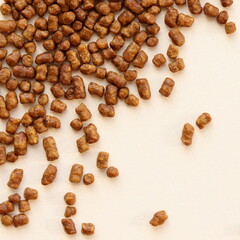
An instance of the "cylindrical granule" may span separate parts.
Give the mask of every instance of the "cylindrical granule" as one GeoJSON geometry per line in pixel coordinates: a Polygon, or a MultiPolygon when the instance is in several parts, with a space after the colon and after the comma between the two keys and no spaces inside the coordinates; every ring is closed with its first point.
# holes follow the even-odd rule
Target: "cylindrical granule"
{"type": "Polygon", "coordinates": [[[50,161],[51,161],[55,160],[59,158],[58,150],[56,144],[56,143],[53,137],[49,136],[51,137],[44,138],[43,141],[43,146],[46,153],[47,160],[50,161]]]}

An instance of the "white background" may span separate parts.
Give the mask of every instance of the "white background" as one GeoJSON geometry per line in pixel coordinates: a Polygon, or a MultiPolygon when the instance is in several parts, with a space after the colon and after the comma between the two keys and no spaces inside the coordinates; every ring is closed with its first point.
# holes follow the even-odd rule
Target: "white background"
{"type": "MultiPolygon", "coordinates": [[[[31,202],[31,211],[27,213],[30,219],[29,225],[18,228],[0,226],[1,239],[14,240],[18,239],[53,240],[71,239],[126,240],[134,239],[139,240],[177,240],[236,240],[240,238],[240,166],[239,129],[240,117],[239,109],[240,103],[240,65],[239,58],[240,48],[239,31],[230,36],[225,34],[224,26],[218,24],[215,19],[210,19],[203,14],[196,17],[194,25],[188,29],[181,29],[187,39],[185,45],[180,48],[180,56],[184,59],[186,66],[184,71],[174,74],[169,71],[167,65],[157,70],[152,63],[152,58],[157,53],[165,53],[170,42],[167,34],[168,30],[163,21],[165,10],[158,16],[158,22],[161,27],[158,46],[154,49],[144,46],[149,56],[149,60],[144,69],[139,72],[139,77],[146,77],[149,81],[153,97],[148,101],[140,100],[139,107],[133,108],[120,101],[116,108],[116,116],[112,119],[102,118],[96,108],[104,100],[97,97],[88,96],[84,101],[94,115],[90,121],[97,125],[101,137],[100,141],[92,146],[88,152],[81,154],[77,151],[75,142],[84,132],[74,132],[69,125],[70,121],[77,117],[74,110],[82,101],[63,101],[68,103],[68,108],[64,114],[53,114],[47,105],[48,113],[59,117],[63,123],[60,130],[50,130],[40,136],[40,145],[28,148],[27,156],[21,157],[15,164],[7,163],[0,167],[0,201],[6,200],[9,195],[15,192],[22,194],[24,189],[29,186],[39,190],[39,199],[31,202]],[[41,185],[42,174],[48,164],[42,145],[42,138],[51,135],[55,137],[61,158],[53,163],[58,167],[58,174],[54,183],[45,187],[41,185]],[[74,236],[66,235],[61,224],[66,205],[63,199],[64,194],[69,191],[76,193],[78,214],[72,218],[75,222],[78,233],[74,236]],[[96,180],[94,185],[72,184],[67,180],[73,163],[83,164],[86,172],[93,172],[96,180]],[[96,168],[96,158],[99,151],[106,151],[110,153],[110,165],[118,167],[120,174],[116,179],[107,178],[105,172],[96,168]],[[14,168],[24,168],[24,177],[19,189],[14,191],[6,186],[9,176],[14,168]],[[192,146],[186,147],[180,141],[182,127],[187,121],[196,127],[192,146]],[[167,98],[161,97],[158,91],[165,77],[172,77],[176,84],[171,96],[167,98]],[[148,223],[154,213],[164,208],[170,217],[164,225],[154,228],[148,223]],[[198,130],[194,121],[203,112],[209,112],[214,120],[204,130],[198,130]],[[95,235],[87,238],[81,234],[81,222],[93,222],[96,227],[95,235]]],[[[238,24],[240,13],[240,4],[236,1],[229,9],[230,19],[238,24]]],[[[27,108],[22,106],[12,112],[12,116],[20,118],[27,108]]],[[[91,81],[106,85],[106,81],[84,76],[86,86],[91,81]]],[[[137,95],[135,83],[129,83],[130,91],[137,95]]],[[[221,9],[220,0],[210,1],[221,9]]],[[[189,13],[185,6],[178,9],[180,12],[189,13]]],[[[5,121],[0,120],[1,130],[5,130],[5,121]]],[[[7,93],[1,85],[1,95],[7,93]]]]}

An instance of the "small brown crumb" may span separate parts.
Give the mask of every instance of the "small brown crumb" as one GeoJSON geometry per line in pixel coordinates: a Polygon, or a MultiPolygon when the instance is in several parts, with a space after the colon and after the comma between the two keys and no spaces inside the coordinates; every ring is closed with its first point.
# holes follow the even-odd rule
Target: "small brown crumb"
{"type": "Polygon", "coordinates": [[[83,176],[83,171],[84,167],[82,165],[78,164],[74,164],[71,169],[71,171],[69,177],[69,181],[73,183],[79,183],[81,182],[82,174],[83,176]]]}
{"type": "Polygon", "coordinates": [[[10,177],[10,178],[7,184],[10,188],[17,189],[21,183],[23,176],[23,170],[21,169],[14,169],[11,174],[10,177]]]}
{"type": "Polygon", "coordinates": [[[29,113],[25,113],[22,118],[21,121],[22,125],[25,127],[26,127],[32,124],[33,120],[33,118],[31,117],[29,113]]]}
{"type": "Polygon", "coordinates": [[[225,30],[227,34],[231,34],[235,32],[236,30],[236,24],[233,22],[229,22],[225,24],[225,30]]]}
{"type": "Polygon", "coordinates": [[[220,24],[226,24],[228,20],[229,16],[228,17],[228,12],[226,11],[221,11],[217,17],[217,22],[220,24]]]}
{"type": "Polygon", "coordinates": [[[24,225],[28,224],[29,220],[27,216],[24,214],[17,214],[19,215],[15,215],[13,218],[13,223],[15,227],[23,226],[24,225]]]}
{"type": "Polygon", "coordinates": [[[48,129],[45,125],[44,123],[44,119],[45,118],[41,117],[37,119],[33,122],[33,125],[37,132],[38,133],[40,134],[45,132],[49,130],[48,129]]]}
{"type": "Polygon", "coordinates": [[[67,234],[72,235],[77,233],[75,226],[75,225],[72,219],[62,219],[62,221],[61,221],[65,231],[67,234]]]}
{"type": "Polygon", "coordinates": [[[0,143],[4,144],[9,145],[13,143],[14,139],[11,135],[8,135],[8,134],[4,132],[0,132],[0,143]]]}
{"type": "Polygon", "coordinates": [[[47,94],[41,94],[38,98],[38,103],[43,106],[44,106],[49,102],[49,98],[47,94]]]}
{"type": "Polygon", "coordinates": [[[100,137],[97,131],[97,127],[94,124],[90,123],[90,124],[83,128],[83,130],[86,136],[87,141],[89,144],[96,143],[100,138],[100,137]]]}
{"type": "Polygon", "coordinates": [[[175,84],[174,80],[173,80],[170,78],[166,78],[163,83],[159,91],[162,95],[166,97],[170,96],[172,91],[175,84]]]}
{"type": "Polygon", "coordinates": [[[88,143],[85,135],[83,136],[76,141],[78,149],[79,152],[82,153],[88,150],[89,150],[90,147],[88,143]]]}
{"type": "Polygon", "coordinates": [[[17,193],[13,194],[8,197],[9,202],[13,203],[14,204],[20,203],[18,202],[21,200],[21,196],[17,193]]]}
{"type": "Polygon", "coordinates": [[[7,214],[5,216],[4,214],[1,218],[1,221],[2,225],[7,226],[8,226],[12,225],[13,221],[12,216],[11,216],[7,214]]]}
{"type": "Polygon", "coordinates": [[[133,61],[133,66],[139,68],[143,68],[148,60],[148,55],[142,50],[140,50],[133,61]]]}
{"type": "Polygon", "coordinates": [[[30,205],[28,201],[26,200],[22,200],[18,203],[19,207],[19,211],[22,212],[26,212],[30,210],[30,205]]]}
{"type": "Polygon", "coordinates": [[[51,161],[55,160],[59,158],[58,150],[56,144],[56,143],[53,137],[49,136],[51,137],[44,138],[43,141],[43,146],[46,153],[47,160],[50,161],[51,161]]]}
{"type": "Polygon", "coordinates": [[[99,112],[102,116],[107,117],[114,117],[115,115],[115,110],[113,106],[105,104],[99,104],[98,109],[99,112]]]}
{"type": "Polygon", "coordinates": [[[95,179],[93,174],[92,173],[88,173],[84,175],[83,178],[83,182],[85,185],[89,185],[93,183],[94,183],[95,179]]]}
{"type": "Polygon", "coordinates": [[[36,200],[38,197],[38,191],[35,189],[29,187],[25,189],[24,192],[24,198],[27,200],[36,200]]]}
{"type": "Polygon", "coordinates": [[[164,55],[162,54],[159,54],[155,55],[153,59],[152,60],[152,61],[156,67],[160,67],[164,64],[166,63],[166,59],[164,55]]]}
{"type": "Polygon", "coordinates": [[[170,63],[169,62],[169,67],[170,71],[174,73],[182,70],[186,67],[185,66],[184,62],[182,58],[177,58],[174,62],[170,63]]]}
{"type": "Polygon", "coordinates": [[[135,95],[131,94],[125,99],[125,103],[128,105],[133,106],[135,107],[139,105],[139,100],[135,95]]]}
{"type": "Polygon", "coordinates": [[[182,132],[182,136],[181,139],[184,145],[185,144],[187,146],[191,145],[192,144],[192,140],[194,132],[194,128],[191,124],[187,123],[186,123],[183,128],[182,132]]]}
{"type": "Polygon", "coordinates": [[[145,31],[143,30],[139,32],[134,36],[133,41],[134,39],[134,43],[135,42],[140,46],[142,46],[147,39],[148,37],[148,33],[145,31]]]}
{"type": "Polygon", "coordinates": [[[85,235],[93,235],[95,230],[95,228],[94,224],[90,223],[82,223],[82,228],[81,232],[85,235]]]}
{"type": "Polygon", "coordinates": [[[66,204],[70,205],[74,205],[76,201],[76,195],[73,193],[69,192],[65,194],[64,199],[66,203],[66,204]]]}
{"type": "Polygon", "coordinates": [[[151,225],[153,226],[157,226],[163,224],[168,218],[168,216],[164,210],[158,212],[156,212],[150,222],[151,225]]]}
{"type": "Polygon", "coordinates": [[[67,206],[65,210],[64,216],[67,218],[71,217],[72,216],[76,215],[77,211],[76,207],[68,206],[67,206]]]}
{"type": "Polygon", "coordinates": [[[98,155],[97,160],[97,164],[96,164],[99,169],[104,169],[108,168],[108,165],[109,153],[105,152],[99,152],[98,155]]]}
{"type": "Polygon", "coordinates": [[[49,164],[43,174],[41,181],[42,185],[48,185],[52,183],[56,177],[57,173],[57,167],[51,164],[49,164]]]}
{"type": "Polygon", "coordinates": [[[205,15],[209,16],[210,17],[217,17],[219,13],[219,9],[213,5],[209,3],[206,3],[204,6],[204,11],[205,15]]]}
{"type": "Polygon", "coordinates": [[[204,113],[200,115],[196,121],[196,125],[201,129],[202,129],[210,122],[211,122],[212,119],[209,113],[204,113]]]}
{"type": "Polygon", "coordinates": [[[78,131],[82,129],[83,125],[82,121],[80,119],[76,118],[77,119],[72,120],[70,124],[71,127],[76,131],[78,131]]]}
{"type": "Polygon", "coordinates": [[[81,103],[75,110],[76,112],[79,116],[81,120],[81,121],[85,121],[89,120],[92,116],[92,115],[90,111],[85,104],[81,103]]]}
{"type": "Polygon", "coordinates": [[[119,176],[119,172],[118,169],[112,166],[108,168],[106,172],[107,176],[111,178],[115,178],[115,177],[119,176]]]}
{"type": "Polygon", "coordinates": [[[46,115],[46,111],[44,107],[41,105],[36,105],[32,106],[29,110],[29,113],[31,117],[37,118],[40,117],[44,117],[46,115]]]}

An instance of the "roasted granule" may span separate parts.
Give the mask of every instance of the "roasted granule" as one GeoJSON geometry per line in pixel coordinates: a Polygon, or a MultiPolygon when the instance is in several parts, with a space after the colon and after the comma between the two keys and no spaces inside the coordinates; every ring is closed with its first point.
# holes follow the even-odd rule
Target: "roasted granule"
{"type": "Polygon", "coordinates": [[[119,51],[123,46],[125,42],[125,40],[121,35],[118,35],[114,36],[114,37],[110,43],[111,48],[116,51],[119,51]]]}
{"type": "Polygon", "coordinates": [[[65,210],[64,216],[67,218],[71,217],[72,216],[76,215],[77,211],[76,207],[68,206],[67,206],[65,210]]]}
{"type": "Polygon", "coordinates": [[[112,62],[116,67],[119,71],[125,72],[128,68],[129,66],[129,62],[125,61],[123,57],[121,56],[116,56],[112,61],[112,62]]]}
{"type": "Polygon", "coordinates": [[[170,78],[166,78],[162,84],[162,85],[159,91],[160,93],[161,94],[166,97],[170,96],[172,92],[173,88],[175,84],[174,80],[173,80],[170,78]]]}
{"type": "Polygon", "coordinates": [[[107,117],[114,117],[115,115],[115,110],[113,106],[105,104],[99,104],[98,109],[99,112],[102,116],[107,117]]]}
{"type": "Polygon", "coordinates": [[[41,94],[38,98],[38,103],[43,106],[44,106],[49,102],[49,98],[47,94],[41,94]]]}
{"type": "Polygon", "coordinates": [[[19,212],[22,212],[20,213],[25,212],[26,212],[30,210],[30,205],[28,201],[26,200],[21,200],[18,204],[19,208],[19,212]]]}
{"type": "Polygon", "coordinates": [[[29,220],[29,218],[24,214],[17,214],[19,215],[15,215],[13,218],[13,225],[16,227],[22,226],[28,224],[29,220]]]}
{"type": "Polygon", "coordinates": [[[152,36],[148,37],[148,38],[146,42],[146,44],[150,47],[155,47],[158,43],[159,41],[157,37],[155,36],[152,36]]]}
{"type": "Polygon", "coordinates": [[[196,121],[196,125],[201,129],[202,129],[210,122],[211,122],[212,119],[209,113],[204,113],[202,114],[198,117],[196,121]]]}
{"type": "Polygon", "coordinates": [[[17,65],[19,61],[21,58],[21,54],[19,50],[13,50],[11,54],[9,54],[6,58],[6,62],[8,65],[13,67],[13,66],[17,65]]]}
{"type": "Polygon", "coordinates": [[[166,59],[164,55],[162,54],[158,54],[156,55],[155,55],[153,59],[152,60],[152,61],[156,67],[160,67],[166,63],[166,59]]]}
{"type": "Polygon", "coordinates": [[[184,145],[188,146],[192,144],[192,140],[194,132],[194,128],[191,124],[187,123],[186,123],[183,128],[182,132],[182,136],[181,139],[184,145]]]}
{"type": "Polygon", "coordinates": [[[20,121],[22,120],[14,118],[9,118],[6,125],[6,132],[10,134],[15,134],[20,124],[20,121]]]}
{"type": "Polygon", "coordinates": [[[177,21],[177,25],[180,27],[191,27],[194,22],[194,18],[188,15],[186,15],[182,13],[181,12],[178,16],[177,21]]]}
{"type": "Polygon", "coordinates": [[[33,125],[37,132],[38,133],[40,134],[45,132],[49,130],[48,129],[45,125],[44,123],[44,119],[45,118],[41,117],[37,119],[33,122],[33,125]]]}
{"type": "Polygon", "coordinates": [[[124,88],[120,88],[118,92],[118,96],[120,99],[124,99],[128,97],[129,93],[129,89],[126,87],[122,87],[124,88]]]}
{"type": "Polygon", "coordinates": [[[53,100],[51,103],[50,110],[56,112],[56,113],[60,113],[64,112],[67,108],[67,105],[63,102],[59,100],[53,100]]]}
{"type": "Polygon", "coordinates": [[[202,7],[200,1],[201,0],[187,0],[188,4],[189,11],[193,14],[200,14],[202,11],[202,7]]]}
{"type": "Polygon", "coordinates": [[[109,31],[114,34],[118,34],[121,30],[121,23],[119,21],[115,20],[110,26],[109,31]]]}
{"type": "Polygon", "coordinates": [[[76,195],[74,193],[70,192],[69,192],[64,195],[64,199],[66,203],[66,204],[70,205],[74,205],[76,202],[76,195]]]}
{"type": "Polygon", "coordinates": [[[156,212],[153,217],[150,221],[150,224],[153,226],[157,226],[163,224],[168,218],[168,216],[164,210],[161,211],[157,212],[156,212]]]}
{"type": "Polygon", "coordinates": [[[104,64],[104,60],[103,56],[99,53],[93,53],[92,56],[92,63],[96,66],[102,66],[100,65],[104,64]]]}
{"type": "Polygon", "coordinates": [[[81,182],[82,174],[83,176],[83,171],[84,167],[83,166],[78,164],[74,164],[71,169],[71,171],[69,177],[69,181],[73,183],[79,183],[81,182]]]}
{"type": "Polygon", "coordinates": [[[138,75],[136,70],[127,70],[124,74],[125,79],[128,81],[133,81],[137,78],[137,74],[138,75]]]}
{"type": "Polygon", "coordinates": [[[85,185],[89,185],[93,183],[94,183],[95,179],[93,174],[92,173],[88,173],[84,175],[83,178],[83,182],[85,185]]]}
{"type": "Polygon", "coordinates": [[[47,128],[55,128],[57,129],[61,127],[61,121],[56,117],[48,115],[47,114],[44,118],[44,123],[47,128]]]}
{"type": "Polygon", "coordinates": [[[228,7],[232,5],[233,4],[233,0],[221,0],[221,3],[223,7],[228,7]]]}
{"type": "Polygon", "coordinates": [[[3,215],[1,218],[1,221],[2,225],[7,226],[8,226],[12,225],[13,221],[12,216],[8,214],[5,214],[7,215],[3,215]]]}
{"type": "Polygon", "coordinates": [[[0,119],[8,119],[10,116],[10,114],[8,110],[7,111],[6,102],[5,103],[4,99],[1,95],[0,98],[0,119]]]}
{"type": "Polygon", "coordinates": [[[3,165],[6,161],[7,158],[6,153],[6,147],[4,146],[0,146],[0,165],[3,165]]]}
{"type": "Polygon", "coordinates": [[[72,219],[62,219],[61,221],[63,226],[66,233],[70,235],[78,233],[77,232],[75,226],[75,225],[72,219]]]}
{"type": "Polygon", "coordinates": [[[176,59],[178,56],[179,52],[179,48],[173,44],[170,44],[168,48],[167,53],[168,57],[170,57],[172,59],[176,59]]]}
{"type": "Polygon", "coordinates": [[[31,82],[27,80],[23,80],[19,83],[19,87],[18,85],[20,91],[25,92],[29,92],[31,88],[31,82]]]}
{"type": "Polygon", "coordinates": [[[117,19],[121,24],[122,26],[126,25],[130,23],[134,20],[135,16],[131,11],[126,10],[122,12],[121,13],[118,17],[117,19]]]}
{"type": "Polygon", "coordinates": [[[235,32],[236,30],[236,24],[233,22],[229,22],[225,24],[225,30],[227,34],[231,34],[235,32]]]}
{"type": "Polygon", "coordinates": [[[182,46],[185,42],[185,38],[183,34],[182,34],[178,28],[176,28],[172,29],[169,33],[169,36],[171,39],[173,43],[174,44],[178,46],[182,46]]]}
{"type": "Polygon", "coordinates": [[[93,124],[92,123],[88,124],[85,128],[84,126],[83,130],[86,136],[86,139],[89,144],[96,143],[100,138],[99,133],[98,135],[97,127],[93,124]]]}
{"type": "Polygon", "coordinates": [[[24,198],[27,200],[36,200],[38,197],[38,191],[35,189],[29,187],[25,189],[24,192],[24,198]]]}
{"type": "Polygon", "coordinates": [[[102,97],[104,93],[104,86],[102,86],[96,83],[92,82],[90,82],[88,86],[88,90],[91,95],[96,95],[100,97],[102,97]]]}
{"type": "Polygon", "coordinates": [[[95,77],[102,79],[104,79],[106,77],[107,73],[107,69],[106,68],[102,68],[98,67],[95,73],[95,77]]]}
{"type": "Polygon", "coordinates": [[[23,170],[21,169],[14,169],[11,174],[10,177],[10,178],[7,184],[10,188],[17,189],[21,183],[23,178],[23,170]]]}
{"type": "Polygon", "coordinates": [[[76,118],[77,119],[72,120],[70,124],[71,127],[76,131],[80,131],[82,129],[83,125],[82,121],[80,119],[76,118]]]}
{"type": "Polygon", "coordinates": [[[209,16],[210,17],[217,17],[219,13],[219,9],[213,5],[209,3],[206,3],[204,6],[204,11],[205,15],[209,16]]]}
{"type": "Polygon", "coordinates": [[[136,21],[131,22],[128,26],[127,24],[127,26],[122,28],[121,31],[122,36],[127,38],[131,38],[132,37],[140,31],[140,24],[136,21]]]}
{"type": "Polygon", "coordinates": [[[56,144],[56,143],[53,137],[48,137],[43,139],[43,146],[46,153],[46,156],[48,161],[52,161],[58,159],[59,157],[58,150],[56,144]]]}
{"type": "Polygon", "coordinates": [[[150,99],[151,97],[151,93],[149,84],[147,79],[145,78],[141,78],[143,79],[138,79],[137,78],[136,83],[140,97],[146,100],[150,99]]]}
{"type": "Polygon", "coordinates": [[[10,111],[17,107],[18,105],[18,99],[16,93],[12,91],[11,91],[7,93],[5,97],[6,107],[8,111],[10,111]]]}
{"type": "Polygon", "coordinates": [[[118,88],[115,86],[111,85],[107,85],[106,87],[105,96],[104,96],[106,104],[111,105],[116,105],[118,102],[118,98],[117,96],[118,92],[118,88]]]}
{"type": "Polygon", "coordinates": [[[13,152],[15,151],[10,151],[12,152],[8,152],[6,157],[6,161],[9,162],[14,162],[18,160],[18,156],[13,152]]]}
{"type": "Polygon", "coordinates": [[[27,140],[28,144],[33,145],[38,143],[38,135],[36,130],[35,127],[31,126],[28,126],[25,131],[25,132],[27,136],[27,140]]]}
{"type": "Polygon", "coordinates": [[[81,121],[85,121],[89,120],[92,116],[91,112],[90,111],[86,106],[85,104],[81,103],[75,110],[76,112],[79,116],[81,120],[81,121]]]}
{"type": "Polygon", "coordinates": [[[217,17],[217,22],[220,24],[226,24],[228,20],[229,16],[228,17],[228,12],[226,11],[221,11],[217,17]]]}
{"type": "Polygon", "coordinates": [[[13,203],[9,202],[11,201],[6,201],[1,203],[0,204],[0,214],[7,214],[14,211],[14,207],[13,203]]]}
{"type": "Polygon", "coordinates": [[[13,194],[8,197],[9,202],[14,203],[12,204],[16,204],[21,200],[21,196],[17,193],[13,194]]]}
{"type": "Polygon", "coordinates": [[[16,90],[19,84],[18,80],[17,80],[13,78],[12,78],[8,80],[7,81],[5,85],[6,87],[9,91],[13,91],[16,90]]]}
{"type": "Polygon", "coordinates": [[[92,43],[88,43],[87,47],[89,52],[91,53],[95,53],[98,52],[99,49],[98,48],[96,42],[90,42],[92,43]]]}
{"type": "Polygon", "coordinates": [[[133,106],[135,107],[139,105],[139,100],[135,95],[131,94],[125,99],[125,103],[128,105],[133,106]]]}
{"type": "Polygon", "coordinates": [[[82,153],[88,150],[89,150],[90,147],[88,143],[85,135],[83,136],[76,141],[78,150],[81,154],[82,153]]]}
{"type": "Polygon", "coordinates": [[[30,54],[26,54],[24,55],[23,55],[21,60],[23,65],[28,67],[32,66],[33,62],[33,58],[30,54]]]}
{"type": "Polygon", "coordinates": [[[109,153],[105,152],[99,152],[97,158],[96,164],[99,169],[104,169],[108,168],[108,165],[109,153]]]}
{"type": "Polygon", "coordinates": [[[107,169],[106,173],[109,178],[115,178],[115,177],[119,176],[119,172],[117,168],[112,166],[108,168],[107,169]]]}
{"type": "Polygon", "coordinates": [[[156,23],[152,24],[151,24],[146,27],[146,31],[150,34],[152,35],[156,35],[160,30],[160,28],[158,24],[156,23]]]}
{"type": "Polygon", "coordinates": [[[33,120],[33,119],[29,113],[27,113],[29,112],[25,113],[21,119],[21,122],[24,127],[26,127],[32,124],[33,120]]]}
{"type": "Polygon", "coordinates": [[[137,15],[143,12],[144,8],[142,7],[138,1],[134,0],[125,0],[124,2],[124,6],[128,9],[133,13],[137,15]]]}
{"type": "Polygon", "coordinates": [[[36,97],[34,93],[30,92],[28,93],[20,93],[19,96],[21,104],[23,104],[34,103],[36,99],[36,97]]]}
{"type": "MultiPolygon", "coordinates": [[[[5,84],[10,78],[11,76],[11,72],[9,68],[3,67],[5,68],[0,69],[0,82],[1,84],[5,84]]],[[[16,67],[15,65],[14,68],[16,67]]],[[[13,73],[14,75],[14,72],[13,73]]]]}
{"type": "Polygon", "coordinates": [[[27,152],[27,138],[25,133],[23,132],[18,132],[20,133],[15,133],[14,136],[14,153],[17,155],[21,155],[21,156],[26,154],[27,152]]]}
{"type": "Polygon", "coordinates": [[[48,185],[52,183],[55,179],[57,174],[57,167],[51,164],[49,164],[43,174],[41,181],[42,185],[48,185]]]}
{"type": "Polygon", "coordinates": [[[182,58],[178,58],[171,63],[169,63],[169,70],[174,73],[182,70],[186,67],[185,66],[184,62],[182,58]]]}
{"type": "Polygon", "coordinates": [[[82,223],[82,228],[81,232],[85,235],[93,235],[95,230],[95,228],[94,224],[90,223],[82,223]]]}

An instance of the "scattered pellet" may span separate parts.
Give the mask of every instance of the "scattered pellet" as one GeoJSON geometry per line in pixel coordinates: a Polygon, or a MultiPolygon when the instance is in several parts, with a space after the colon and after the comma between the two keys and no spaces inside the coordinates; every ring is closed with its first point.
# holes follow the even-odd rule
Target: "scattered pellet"
{"type": "Polygon", "coordinates": [[[232,5],[233,4],[233,0],[221,0],[221,3],[223,7],[228,7],[232,5]]]}
{"type": "Polygon", "coordinates": [[[89,150],[90,147],[88,141],[87,143],[87,139],[85,135],[83,136],[76,141],[78,149],[79,152],[82,153],[88,150],[89,150]]]}
{"type": "Polygon", "coordinates": [[[1,218],[1,221],[2,225],[7,226],[8,226],[12,225],[13,221],[13,219],[11,215],[7,214],[5,216],[4,214],[1,218]]]}
{"type": "Polygon", "coordinates": [[[163,83],[159,91],[163,96],[167,97],[171,95],[173,88],[175,84],[174,80],[173,80],[170,78],[166,78],[163,83]]]}
{"type": "Polygon", "coordinates": [[[10,178],[7,185],[11,188],[16,189],[18,188],[21,183],[23,176],[23,170],[21,169],[14,169],[11,174],[10,177],[10,178]]]}
{"type": "Polygon", "coordinates": [[[25,133],[23,132],[18,132],[20,133],[15,133],[14,136],[14,153],[17,155],[21,155],[21,156],[26,154],[27,152],[27,138],[25,133]]]}
{"type": "Polygon", "coordinates": [[[104,169],[108,168],[108,165],[109,153],[105,152],[99,152],[97,157],[97,161],[96,164],[99,169],[104,169]]]}
{"type": "Polygon", "coordinates": [[[210,17],[217,17],[219,13],[219,9],[213,5],[209,3],[206,3],[204,6],[204,11],[205,15],[209,16],[210,17]]]}
{"type": "Polygon", "coordinates": [[[184,69],[185,67],[185,66],[184,62],[182,58],[178,58],[171,63],[168,64],[170,65],[168,65],[171,72],[175,73],[184,69]]]}
{"type": "Polygon", "coordinates": [[[220,24],[226,24],[228,20],[229,16],[228,17],[228,12],[224,10],[225,11],[221,11],[217,17],[217,22],[220,24]]]}
{"type": "Polygon", "coordinates": [[[87,142],[90,144],[95,143],[100,139],[100,137],[97,131],[97,127],[94,124],[90,123],[90,124],[83,128],[84,134],[85,132],[87,142]]]}
{"type": "Polygon", "coordinates": [[[18,202],[21,200],[21,196],[17,193],[13,194],[8,197],[9,202],[13,203],[14,204],[20,203],[18,202]]]}
{"type": "Polygon", "coordinates": [[[184,145],[188,146],[192,144],[192,140],[194,132],[194,128],[191,124],[187,123],[186,123],[183,128],[182,132],[182,136],[181,139],[184,145]]]}
{"type": "Polygon", "coordinates": [[[99,112],[102,116],[107,117],[114,117],[115,115],[115,110],[113,106],[105,104],[99,104],[98,109],[99,112]]]}
{"type": "Polygon", "coordinates": [[[82,228],[81,232],[85,235],[93,235],[95,230],[95,228],[94,224],[90,223],[82,223],[82,228]]]}
{"type": "Polygon", "coordinates": [[[6,147],[4,146],[0,146],[0,165],[2,165],[6,162],[7,158],[6,151],[6,147]]]}
{"type": "Polygon", "coordinates": [[[65,210],[64,216],[67,218],[71,217],[72,216],[76,215],[77,211],[76,207],[68,206],[67,206],[65,210]]]}
{"type": "Polygon", "coordinates": [[[159,211],[155,213],[153,217],[150,221],[150,223],[152,226],[156,226],[161,225],[168,219],[168,216],[164,210],[160,211],[159,211]]]}
{"type": "Polygon", "coordinates": [[[72,235],[77,233],[75,226],[75,225],[72,219],[62,219],[61,221],[65,231],[67,234],[72,235]]]}
{"type": "Polygon", "coordinates": [[[202,129],[210,122],[211,122],[212,119],[209,113],[204,113],[202,114],[198,117],[196,121],[196,125],[201,129],[202,129]]]}
{"type": "Polygon", "coordinates": [[[43,146],[46,153],[47,160],[49,161],[53,161],[59,158],[58,150],[56,144],[56,143],[53,137],[49,136],[51,137],[44,138],[43,141],[43,146]]]}
{"type": "Polygon", "coordinates": [[[35,189],[29,187],[25,189],[24,192],[24,198],[27,200],[36,200],[38,197],[38,191],[35,189]]]}
{"type": "Polygon", "coordinates": [[[136,83],[140,97],[146,100],[150,99],[151,97],[151,93],[149,84],[147,79],[145,78],[141,78],[143,79],[138,79],[137,78],[136,83]]]}
{"type": "Polygon", "coordinates": [[[16,227],[22,226],[28,224],[29,220],[30,219],[26,216],[28,215],[22,214],[17,214],[19,215],[15,215],[13,218],[13,225],[16,227]]]}
{"type": "Polygon", "coordinates": [[[178,46],[182,46],[185,42],[185,38],[183,34],[182,34],[178,28],[176,28],[172,29],[169,33],[169,36],[171,39],[173,43],[174,44],[178,46]]]}
{"type": "Polygon", "coordinates": [[[139,105],[139,100],[135,95],[131,94],[125,99],[125,103],[128,105],[133,106],[135,107],[139,105]]]}
{"type": "Polygon", "coordinates": [[[19,212],[24,213],[22,212],[26,212],[30,210],[30,205],[28,201],[26,200],[22,200],[18,203],[19,211],[19,212]]]}
{"type": "Polygon", "coordinates": [[[5,201],[5,202],[0,203],[0,214],[7,214],[14,211],[14,207],[13,203],[9,201],[5,201]]]}
{"type": "Polygon", "coordinates": [[[235,32],[236,30],[236,24],[233,22],[229,22],[225,24],[225,30],[227,34],[231,34],[235,32]]]}
{"type": "Polygon", "coordinates": [[[60,100],[53,100],[51,103],[50,110],[57,113],[61,113],[63,112],[67,109],[67,105],[63,102],[60,100]]]}
{"type": "Polygon", "coordinates": [[[112,166],[108,168],[107,169],[106,173],[109,178],[114,178],[118,176],[119,174],[119,172],[117,168],[112,166]]]}
{"type": "Polygon", "coordinates": [[[188,4],[189,11],[193,14],[200,14],[202,11],[202,7],[200,1],[201,0],[187,0],[188,4]]]}
{"type": "Polygon", "coordinates": [[[64,199],[66,203],[66,204],[70,205],[74,205],[76,201],[76,195],[74,193],[70,192],[69,192],[64,195],[64,199]]]}
{"type": "Polygon", "coordinates": [[[84,175],[83,178],[83,182],[85,185],[89,185],[93,183],[94,183],[95,179],[93,174],[92,173],[88,173],[84,175]]]}
{"type": "Polygon", "coordinates": [[[155,55],[153,59],[152,60],[152,61],[156,67],[160,67],[166,63],[166,59],[164,55],[162,54],[158,54],[156,55],[155,55]]]}

